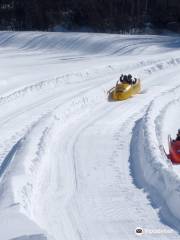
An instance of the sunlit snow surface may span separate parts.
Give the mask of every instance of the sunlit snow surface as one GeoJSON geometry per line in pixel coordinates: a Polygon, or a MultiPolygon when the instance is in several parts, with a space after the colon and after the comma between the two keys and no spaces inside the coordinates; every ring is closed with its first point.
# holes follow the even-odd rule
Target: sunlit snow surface
{"type": "Polygon", "coordinates": [[[6,32],[0,32],[0,186],[0,239],[5,240],[130,240],[139,238],[135,233],[136,227],[141,227],[144,231],[143,239],[159,239],[163,240],[180,238],[180,167],[171,165],[160,148],[162,144],[168,152],[167,140],[168,134],[175,136],[177,130],[180,126],[180,40],[179,36],[157,36],[143,35],[139,36],[77,33],[50,33],[30,32],[26,33],[6,32]],[[108,101],[107,91],[114,86],[121,73],[129,73],[140,78],[142,82],[142,93],[123,102],[116,102],[108,101]]]}

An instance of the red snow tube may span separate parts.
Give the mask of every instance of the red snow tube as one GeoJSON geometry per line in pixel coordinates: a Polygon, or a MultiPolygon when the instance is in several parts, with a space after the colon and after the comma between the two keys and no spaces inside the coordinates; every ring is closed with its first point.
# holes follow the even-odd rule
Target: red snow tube
{"type": "Polygon", "coordinates": [[[173,162],[171,163],[180,164],[180,141],[172,140],[170,137],[169,142],[169,154],[168,158],[173,162]]]}

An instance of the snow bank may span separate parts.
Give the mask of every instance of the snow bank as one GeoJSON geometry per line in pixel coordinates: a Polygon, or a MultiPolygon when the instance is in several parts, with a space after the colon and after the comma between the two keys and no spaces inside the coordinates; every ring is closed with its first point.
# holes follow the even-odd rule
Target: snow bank
{"type": "Polygon", "coordinates": [[[0,216],[2,211],[3,213],[1,224],[0,234],[3,238],[3,240],[9,239],[8,236],[17,236],[25,234],[29,235],[16,239],[46,239],[45,235],[29,236],[32,232],[33,234],[38,233],[40,234],[44,232],[35,222],[31,221],[32,217],[31,208],[32,210],[32,195],[38,179],[37,173],[42,164],[40,157],[43,151],[42,143],[48,129],[48,118],[44,116],[32,126],[21,141],[18,142],[7,157],[7,164],[11,164],[13,171],[6,171],[2,180],[1,179],[0,192],[1,197],[0,200],[0,216]],[[6,222],[8,219],[8,227],[11,231],[3,230],[3,222],[6,222]],[[31,144],[31,148],[29,148],[29,144],[31,144]],[[6,211],[2,210],[6,208],[6,211]]]}
{"type": "MultiPolygon", "coordinates": [[[[50,148],[50,142],[56,144],[54,138],[56,139],[60,137],[60,132],[81,117],[88,114],[103,103],[105,98],[107,98],[107,94],[104,88],[102,87],[100,92],[97,87],[93,87],[87,92],[82,90],[81,93],[74,97],[69,101],[59,106],[54,113],[45,115],[32,125],[28,130],[25,135],[15,146],[12,150],[12,155],[11,153],[7,161],[11,162],[11,167],[13,167],[13,171],[9,172],[7,176],[4,177],[0,188],[1,197],[0,202],[0,211],[5,208],[9,209],[14,205],[17,219],[21,218],[21,214],[23,214],[33,221],[39,226],[45,227],[44,226],[48,225],[46,217],[44,212],[39,210],[40,209],[39,204],[43,205],[43,197],[47,187],[48,181],[51,177],[52,172],[50,171],[52,158],[49,152],[50,148]]],[[[31,239],[30,236],[24,236],[18,239],[31,239]]],[[[8,218],[12,218],[12,210],[11,210],[8,218]]],[[[38,239],[34,235],[32,239],[38,239]]],[[[2,234],[2,230],[0,230],[0,234],[2,234]]]]}
{"type": "MultiPolygon", "coordinates": [[[[145,179],[149,186],[155,188],[162,198],[166,204],[169,210],[173,215],[176,218],[180,220],[180,209],[179,205],[180,199],[180,177],[173,170],[171,163],[167,159],[165,155],[161,152],[159,147],[163,142],[167,141],[167,134],[164,133],[163,125],[171,131],[171,122],[175,119],[179,119],[180,113],[179,107],[180,99],[180,87],[174,87],[171,91],[165,92],[158,97],[157,99],[153,100],[148,109],[142,120],[137,123],[138,133],[136,130],[136,138],[138,141],[138,153],[136,157],[136,161],[139,161],[139,165],[142,171],[143,179],[145,179]],[[176,109],[176,111],[173,111],[175,115],[173,117],[171,114],[171,121],[167,121],[167,117],[170,118],[169,111],[172,113],[172,109],[176,109]],[[169,125],[169,128],[166,126],[169,125]]],[[[177,128],[180,126],[176,126],[177,128]]]]}
{"type": "Polygon", "coordinates": [[[11,239],[9,240],[47,240],[47,238],[43,235],[37,234],[39,235],[28,235],[30,236],[26,235],[19,237],[11,239]]]}
{"type": "Polygon", "coordinates": [[[0,47],[13,47],[26,50],[50,50],[51,52],[54,50],[60,50],[62,54],[64,51],[67,55],[68,52],[72,54],[72,52],[76,53],[97,54],[103,53],[116,55],[125,54],[139,53],[139,51],[143,51],[145,53],[146,48],[147,53],[151,54],[154,52],[162,51],[162,43],[167,45],[170,48],[175,45],[179,44],[179,37],[172,37],[144,35],[140,36],[132,35],[123,35],[111,34],[113,35],[106,34],[84,33],[59,33],[25,32],[18,33],[16,32],[0,32],[0,47]]]}

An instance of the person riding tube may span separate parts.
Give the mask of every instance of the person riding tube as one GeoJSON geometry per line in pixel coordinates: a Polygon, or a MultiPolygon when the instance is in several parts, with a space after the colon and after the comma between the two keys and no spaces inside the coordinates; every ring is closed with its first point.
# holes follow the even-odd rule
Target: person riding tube
{"type": "Polygon", "coordinates": [[[131,74],[128,74],[127,79],[128,77],[128,83],[131,84],[133,83],[132,76],[131,74]]]}

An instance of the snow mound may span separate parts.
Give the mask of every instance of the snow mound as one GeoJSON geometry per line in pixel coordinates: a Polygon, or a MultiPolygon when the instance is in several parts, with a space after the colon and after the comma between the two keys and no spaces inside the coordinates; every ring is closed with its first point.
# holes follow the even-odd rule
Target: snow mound
{"type": "MultiPolygon", "coordinates": [[[[133,166],[137,179],[143,182],[143,178],[146,183],[148,191],[152,193],[152,187],[156,190],[165,203],[167,209],[175,218],[180,220],[180,209],[179,205],[180,199],[180,178],[173,169],[173,167],[171,163],[160,149],[161,145],[167,142],[167,138],[169,133],[171,133],[172,129],[177,130],[179,122],[173,119],[179,119],[180,113],[179,107],[180,99],[180,87],[178,86],[169,91],[162,93],[159,97],[152,101],[147,110],[143,118],[136,123],[133,139],[133,143],[137,146],[136,154],[132,153],[134,159],[138,160],[138,166],[133,166]],[[140,168],[142,177],[136,175],[139,174],[138,167],[140,168]],[[135,144],[135,138],[137,141],[135,144]]],[[[152,198],[154,194],[150,194],[152,198]]],[[[134,147],[132,144],[132,150],[134,147]]],[[[144,185],[141,182],[140,185],[144,185]]]]}
{"type": "Polygon", "coordinates": [[[30,236],[26,235],[25,237],[25,235],[23,236],[11,239],[9,240],[47,240],[46,236],[38,234],[39,235],[28,235],[30,236]]]}

